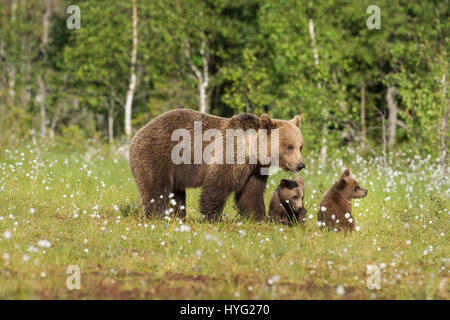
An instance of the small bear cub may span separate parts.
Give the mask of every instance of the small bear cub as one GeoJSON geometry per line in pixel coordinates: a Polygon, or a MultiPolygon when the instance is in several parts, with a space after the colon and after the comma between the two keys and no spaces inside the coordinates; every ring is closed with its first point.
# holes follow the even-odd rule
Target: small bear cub
{"type": "Polygon", "coordinates": [[[326,226],[330,230],[339,231],[343,230],[350,231],[354,230],[355,222],[352,213],[352,205],[351,198],[362,198],[366,196],[368,192],[368,190],[361,187],[357,181],[352,177],[350,175],[350,170],[346,169],[337,181],[325,195],[320,204],[318,215],[318,224],[321,228],[326,226]]]}
{"type": "Polygon", "coordinates": [[[269,208],[269,217],[275,222],[286,224],[298,223],[302,224],[305,220],[307,210],[304,207],[303,199],[304,200],[305,191],[304,178],[298,177],[295,181],[291,180],[282,179],[278,187],[272,196],[269,208]]]}

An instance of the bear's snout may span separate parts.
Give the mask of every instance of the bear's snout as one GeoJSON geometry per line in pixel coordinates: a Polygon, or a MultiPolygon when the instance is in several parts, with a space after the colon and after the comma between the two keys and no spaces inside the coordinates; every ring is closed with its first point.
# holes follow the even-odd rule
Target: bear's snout
{"type": "Polygon", "coordinates": [[[297,165],[297,170],[300,171],[305,168],[305,164],[303,163],[301,163],[297,165]]]}

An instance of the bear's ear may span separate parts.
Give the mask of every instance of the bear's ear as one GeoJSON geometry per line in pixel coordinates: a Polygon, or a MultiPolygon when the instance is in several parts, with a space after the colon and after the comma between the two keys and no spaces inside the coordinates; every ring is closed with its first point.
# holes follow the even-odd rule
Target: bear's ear
{"type": "Polygon", "coordinates": [[[297,127],[300,128],[301,120],[300,116],[299,115],[295,115],[293,119],[289,121],[292,123],[297,127]]]}
{"type": "Polygon", "coordinates": [[[275,129],[276,127],[275,121],[268,116],[267,114],[263,114],[260,118],[260,123],[261,129],[275,129]]]}
{"type": "Polygon", "coordinates": [[[304,185],[304,179],[301,177],[297,177],[295,181],[298,183],[296,184],[303,185],[304,185]]]}
{"type": "Polygon", "coordinates": [[[342,173],[341,178],[342,178],[346,177],[350,175],[350,171],[348,168],[342,173]]]}
{"type": "Polygon", "coordinates": [[[289,188],[290,184],[290,181],[285,179],[282,179],[280,182],[280,187],[283,188],[289,188]]]}
{"type": "Polygon", "coordinates": [[[345,179],[341,178],[341,180],[340,178],[336,184],[336,188],[339,190],[345,189],[344,188],[346,183],[345,179]]]}

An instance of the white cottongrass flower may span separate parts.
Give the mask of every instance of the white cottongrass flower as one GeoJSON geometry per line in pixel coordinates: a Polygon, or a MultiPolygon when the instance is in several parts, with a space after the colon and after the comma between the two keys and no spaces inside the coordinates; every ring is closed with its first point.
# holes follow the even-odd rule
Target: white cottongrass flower
{"type": "Polygon", "coordinates": [[[349,212],[345,213],[345,218],[348,219],[350,218],[350,214],[348,213],[349,212]]]}
{"type": "Polygon", "coordinates": [[[276,275],[268,279],[268,284],[272,285],[276,283],[280,280],[280,276],[276,275]]]}
{"type": "Polygon", "coordinates": [[[172,194],[171,192],[169,195],[169,198],[173,198],[174,196],[173,192],[172,194]]]}
{"type": "Polygon", "coordinates": [[[174,206],[176,205],[176,200],[175,199],[171,199],[170,202],[171,205],[174,206]]]}
{"type": "Polygon", "coordinates": [[[49,241],[44,239],[40,240],[39,240],[37,244],[39,245],[37,246],[49,248],[51,246],[49,241]]]}
{"type": "Polygon", "coordinates": [[[156,201],[153,199],[151,199],[150,203],[154,203],[156,201]]]}
{"type": "Polygon", "coordinates": [[[344,295],[345,293],[345,288],[341,285],[339,285],[336,289],[336,293],[339,295],[344,295]]]}
{"type": "Polygon", "coordinates": [[[34,208],[30,208],[29,212],[30,210],[30,214],[34,214],[35,213],[35,209],[34,208]]]}
{"type": "Polygon", "coordinates": [[[333,213],[331,217],[333,221],[334,220],[335,220],[336,217],[333,213]]]}
{"type": "Polygon", "coordinates": [[[191,230],[190,226],[186,225],[184,225],[184,224],[180,226],[180,231],[183,232],[189,232],[191,230]]]}
{"type": "Polygon", "coordinates": [[[356,231],[360,231],[360,227],[358,226],[356,226],[355,229],[356,231]]]}
{"type": "Polygon", "coordinates": [[[12,237],[12,233],[10,231],[6,231],[3,233],[3,237],[6,239],[10,239],[12,237]]]}
{"type": "Polygon", "coordinates": [[[321,212],[324,212],[328,209],[326,207],[322,206],[320,209],[321,212]]]}

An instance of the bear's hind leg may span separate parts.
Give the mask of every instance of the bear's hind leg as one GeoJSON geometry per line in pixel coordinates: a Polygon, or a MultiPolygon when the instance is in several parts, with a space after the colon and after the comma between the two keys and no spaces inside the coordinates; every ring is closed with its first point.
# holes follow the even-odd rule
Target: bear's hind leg
{"type": "Polygon", "coordinates": [[[150,185],[147,183],[144,188],[140,191],[142,199],[144,209],[147,217],[150,218],[150,217],[163,218],[165,210],[169,207],[169,191],[160,186],[150,185]]]}

